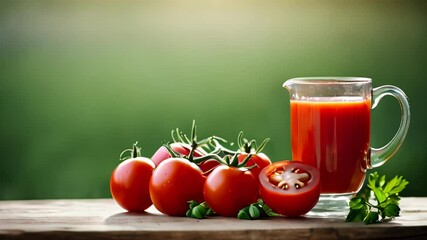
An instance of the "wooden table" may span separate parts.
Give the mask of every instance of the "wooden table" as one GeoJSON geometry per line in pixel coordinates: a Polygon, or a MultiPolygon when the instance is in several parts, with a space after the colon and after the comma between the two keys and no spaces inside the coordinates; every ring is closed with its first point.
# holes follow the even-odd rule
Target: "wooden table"
{"type": "Polygon", "coordinates": [[[200,220],[182,217],[171,217],[160,214],[157,210],[152,207],[142,214],[125,213],[112,199],[74,200],[41,200],[19,201],[0,201],[0,239],[169,239],[299,239],[427,239],[427,198],[402,198],[401,203],[401,216],[390,222],[380,224],[366,225],[359,223],[345,223],[344,218],[324,217],[309,217],[294,219],[278,217],[252,221],[230,218],[216,217],[200,220]]]}

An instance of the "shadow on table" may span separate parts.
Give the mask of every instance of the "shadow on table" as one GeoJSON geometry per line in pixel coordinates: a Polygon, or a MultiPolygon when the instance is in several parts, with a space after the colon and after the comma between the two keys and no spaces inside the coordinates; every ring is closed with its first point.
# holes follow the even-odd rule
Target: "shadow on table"
{"type": "MultiPolygon", "coordinates": [[[[203,220],[198,219],[194,219],[186,217],[182,217],[170,216],[159,213],[146,212],[138,213],[125,212],[121,212],[110,216],[104,220],[104,223],[110,225],[129,225],[147,222],[160,222],[171,222],[178,223],[198,221],[211,221],[215,222],[217,221],[234,223],[234,222],[239,219],[235,218],[216,216],[211,216],[203,220]]],[[[304,216],[290,218],[286,217],[279,216],[273,217],[265,217],[255,220],[259,223],[266,221],[275,222],[299,223],[303,224],[303,223],[307,224],[319,222],[319,220],[324,223],[345,223],[345,217],[328,217],[308,214],[304,216]]],[[[247,220],[240,220],[245,222],[247,220]]]]}
{"type": "MultiPolygon", "coordinates": [[[[174,216],[172,217],[161,213],[153,207],[151,207],[144,212],[137,213],[131,212],[123,212],[112,215],[108,217],[103,222],[108,225],[128,225],[144,223],[148,223],[152,224],[165,222],[174,223],[178,223],[192,221],[187,217],[178,217],[174,216]]],[[[195,218],[191,220],[196,220],[195,218]]]]}
{"type": "Polygon", "coordinates": [[[164,217],[163,215],[155,214],[147,212],[136,213],[130,212],[122,212],[110,216],[104,220],[105,225],[106,224],[117,225],[122,225],[131,223],[140,222],[142,217],[153,216],[151,217],[156,217],[156,216],[160,217],[164,217]]]}

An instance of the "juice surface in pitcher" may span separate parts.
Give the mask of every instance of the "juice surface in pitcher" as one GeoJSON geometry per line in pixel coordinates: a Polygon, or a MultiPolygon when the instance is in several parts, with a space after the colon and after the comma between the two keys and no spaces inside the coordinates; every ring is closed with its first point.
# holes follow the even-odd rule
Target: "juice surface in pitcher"
{"type": "Polygon", "coordinates": [[[371,104],[370,99],[364,99],[360,97],[320,97],[307,100],[291,100],[291,131],[292,153],[294,160],[299,160],[317,167],[321,173],[322,191],[323,194],[338,194],[353,193],[358,191],[363,183],[365,176],[366,163],[365,159],[369,156],[370,132],[370,112],[371,104]]]}

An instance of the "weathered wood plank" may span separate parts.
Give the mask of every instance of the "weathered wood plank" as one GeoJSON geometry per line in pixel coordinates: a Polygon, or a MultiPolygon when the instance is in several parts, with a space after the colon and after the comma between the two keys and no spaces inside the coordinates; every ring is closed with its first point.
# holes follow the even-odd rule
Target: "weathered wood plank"
{"type": "Polygon", "coordinates": [[[401,216],[386,224],[365,225],[360,223],[345,223],[343,217],[328,218],[310,217],[291,219],[279,217],[252,221],[239,220],[232,218],[214,217],[202,220],[180,217],[171,217],[163,215],[154,208],[148,209],[146,213],[138,214],[125,212],[110,199],[80,200],[42,200],[20,201],[0,201],[0,239],[145,239],[237,239],[339,239],[399,239],[427,239],[427,198],[403,198],[401,202],[401,216]]]}

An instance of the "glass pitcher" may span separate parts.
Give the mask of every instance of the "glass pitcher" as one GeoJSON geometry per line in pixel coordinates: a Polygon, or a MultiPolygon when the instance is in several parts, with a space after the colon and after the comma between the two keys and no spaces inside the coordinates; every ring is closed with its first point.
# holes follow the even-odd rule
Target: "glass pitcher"
{"type": "Polygon", "coordinates": [[[322,194],[317,207],[318,211],[333,212],[346,206],[350,195],[356,193],[361,188],[365,178],[367,169],[375,168],[381,166],[393,156],[401,145],[407,133],[410,120],[410,112],[408,100],[404,92],[395,86],[387,85],[372,89],[372,80],[368,78],[354,77],[310,77],[288,79],[282,86],[290,92],[291,141],[292,147],[292,159],[301,161],[317,167],[321,173],[322,194]],[[381,99],[387,95],[395,96],[401,107],[401,121],[399,129],[391,141],[381,148],[374,148],[370,146],[370,127],[371,109],[375,108],[381,99]]]}

